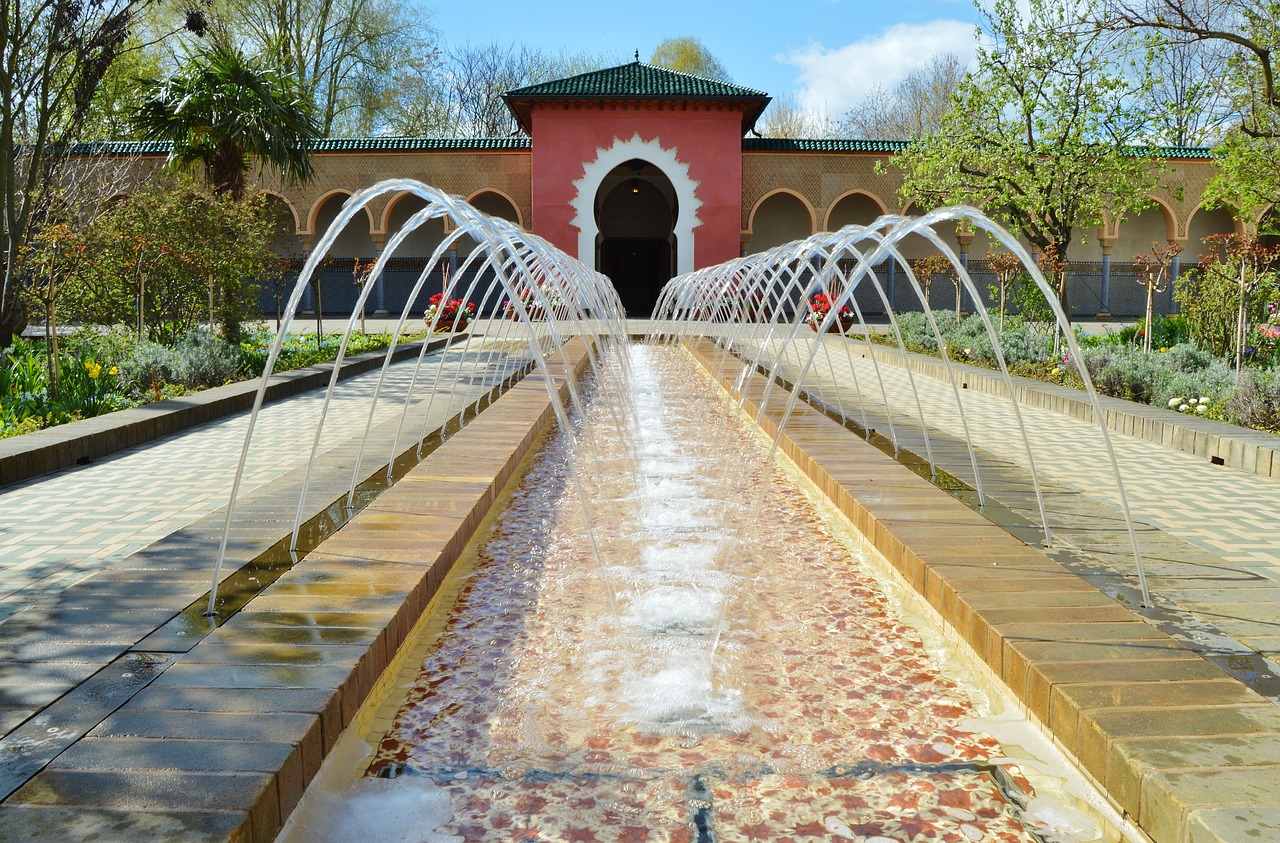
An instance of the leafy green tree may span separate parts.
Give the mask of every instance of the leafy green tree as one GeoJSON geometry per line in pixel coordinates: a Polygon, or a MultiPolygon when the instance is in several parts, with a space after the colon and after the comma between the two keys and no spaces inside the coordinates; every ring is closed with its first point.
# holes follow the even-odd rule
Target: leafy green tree
{"type": "Polygon", "coordinates": [[[94,257],[91,267],[79,276],[68,294],[66,309],[85,322],[102,325],[133,324],[140,338],[172,342],[202,322],[220,326],[224,338],[238,340],[242,322],[256,313],[259,284],[279,271],[281,259],[269,248],[275,234],[275,218],[263,196],[239,200],[227,194],[213,194],[193,182],[149,183],[95,219],[82,235],[94,257]]]}
{"type": "Polygon", "coordinates": [[[732,77],[724,66],[698,38],[684,36],[665,39],[655,49],[650,58],[650,63],[657,66],[702,77],[728,82],[732,82],[732,77]]]}
{"type": "Polygon", "coordinates": [[[144,139],[173,142],[170,163],[179,169],[200,166],[211,189],[238,199],[244,197],[249,175],[251,155],[280,171],[287,179],[306,180],[312,173],[308,145],[321,136],[312,103],[289,75],[253,60],[237,48],[217,43],[190,56],[182,68],[167,78],[143,80],[144,97],[134,119],[144,139]]]}
{"type": "Polygon", "coordinates": [[[1202,257],[1199,273],[1187,283],[1180,283],[1174,294],[1188,323],[1192,339],[1218,356],[1234,355],[1236,370],[1241,371],[1249,342],[1250,327],[1266,320],[1265,307],[1280,295],[1280,280],[1275,271],[1280,251],[1266,246],[1252,235],[1218,234],[1206,238],[1207,254],[1202,257]]]}
{"type": "Polygon", "coordinates": [[[1013,0],[998,0],[986,15],[987,45],[978,51],[977,70],[962,81],[937,133],[922,138],[893,161],[904,170],[903,197],[931,205],[961,203],[982,207],[1016,230],[1041,252],[1051,247],[1063,256],[1077,231],[1100,224],[1106,214],[1121,218],[1149,203],[1147,194],[1156,184],[1159,167],[1151,157],[1135,153],[1130,144],[1140,138],[1145,122],[1134,106],[1133,88],[1115,68],[1111,42],[1103,32],[1082,26],[1079,7],[1042,0],[1030,0],[1025,18],[1013,0]]]}

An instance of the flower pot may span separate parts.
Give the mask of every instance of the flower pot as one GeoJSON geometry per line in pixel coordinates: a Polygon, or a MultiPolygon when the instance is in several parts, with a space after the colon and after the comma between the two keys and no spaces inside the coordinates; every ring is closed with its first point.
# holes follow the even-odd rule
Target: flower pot
{"type": "MultiPolygon", "coordinates": [[[[469,324],[470,318],[465,316],[455,317],[451,325],[443,320],[437,323],[434,329],[434,333],[461,332],[466,330],[469,324]]],[[[431,318],[424,316],[424,322],[429,328],[431,324],[431,318]]]]}
{"type": "MultiPolygon", "coordinates": [[[[826,329],[828,333],[838,333],[844,335],[848,333],[857,323],[856,316],[850,314],[849,316],[837,317],[826,329]]],[[[811,330],[817,331],[823,319],[812,320],[811,318],[808,323],[811,330]]]]}
{"type": "MultiPolygon", "coordinates": [[[[543,321],[545,317],[544,309],[539,306],[535,305],[526,305],[525,309],[530,321],[543,321]]],[[[518,309],[513,306],[508,306],[507,316],[513,321],[520,321],[520,314],[518,309]]]]}

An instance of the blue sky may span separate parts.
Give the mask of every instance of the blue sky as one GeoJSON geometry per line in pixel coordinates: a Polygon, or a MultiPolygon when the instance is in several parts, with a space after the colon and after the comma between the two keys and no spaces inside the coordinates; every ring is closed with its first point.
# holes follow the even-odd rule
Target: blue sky
{"type": "Polygon", "coordinates": [[[888,87],[939,52],[953,51],[970,58],[973,52],[972,30],[978,16],[970,0],[739,0],[733,3],[654,0],[622,4],[606,0],[535,3],[506,0],[453,0],[446,5],[424,0],[434,11],[433,23],[447,43],[522,43],[550,50],[566,49],[616,53],[629,61],[637,48],[645,61],[659,42],[668,37],[689,36],[698,37],[727,68],[737,83],[778,96],[794,94],[805,107],[827,111],[835,118],[877,84],[888,87]]]}

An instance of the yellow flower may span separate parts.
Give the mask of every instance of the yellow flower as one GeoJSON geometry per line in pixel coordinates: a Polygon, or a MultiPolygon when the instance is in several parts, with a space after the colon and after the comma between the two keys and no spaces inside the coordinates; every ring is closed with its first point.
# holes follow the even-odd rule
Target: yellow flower
{"type": "Polygon", "coordinates": [[[101,372],[101,365],[93,362],[86,362],[85,365],[88,375],[92,379],[97,379],[101,372]]]}
{"type": "Polygon", "coordinates": [[[118,375],[119,373],[118,367],[112,365],[108,371],[108,375],[118,375]]]}

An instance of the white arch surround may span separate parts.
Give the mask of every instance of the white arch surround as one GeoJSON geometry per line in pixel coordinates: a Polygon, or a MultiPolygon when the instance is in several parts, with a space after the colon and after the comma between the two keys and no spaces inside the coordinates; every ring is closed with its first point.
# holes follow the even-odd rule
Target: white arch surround
{"type": "Polygon", "coordinates": [[[578,259],[589,266],[595,266],[595,245],[599,231],[594,208],[596,195],[606,176],[619,165],[638,158],[658,168],[671,183],[677,200],[677,217],[673,232],[676,238],[676,274],[688,273],[694,270],[694,229],[701,224],[696,212],[701,203],[695,194],[698,183],[690,178],[688,164],[678,160],[675,149],[664,149],[658,139],[644,141],[637,132],[631,139],[624,141],[617,137],[609,149],[597,148],[596,160],[584,163],[584,176],[573,182],[578,191],[570,204],[575,211],[571,224],[579,230],[578,244],[578,259]]]}

